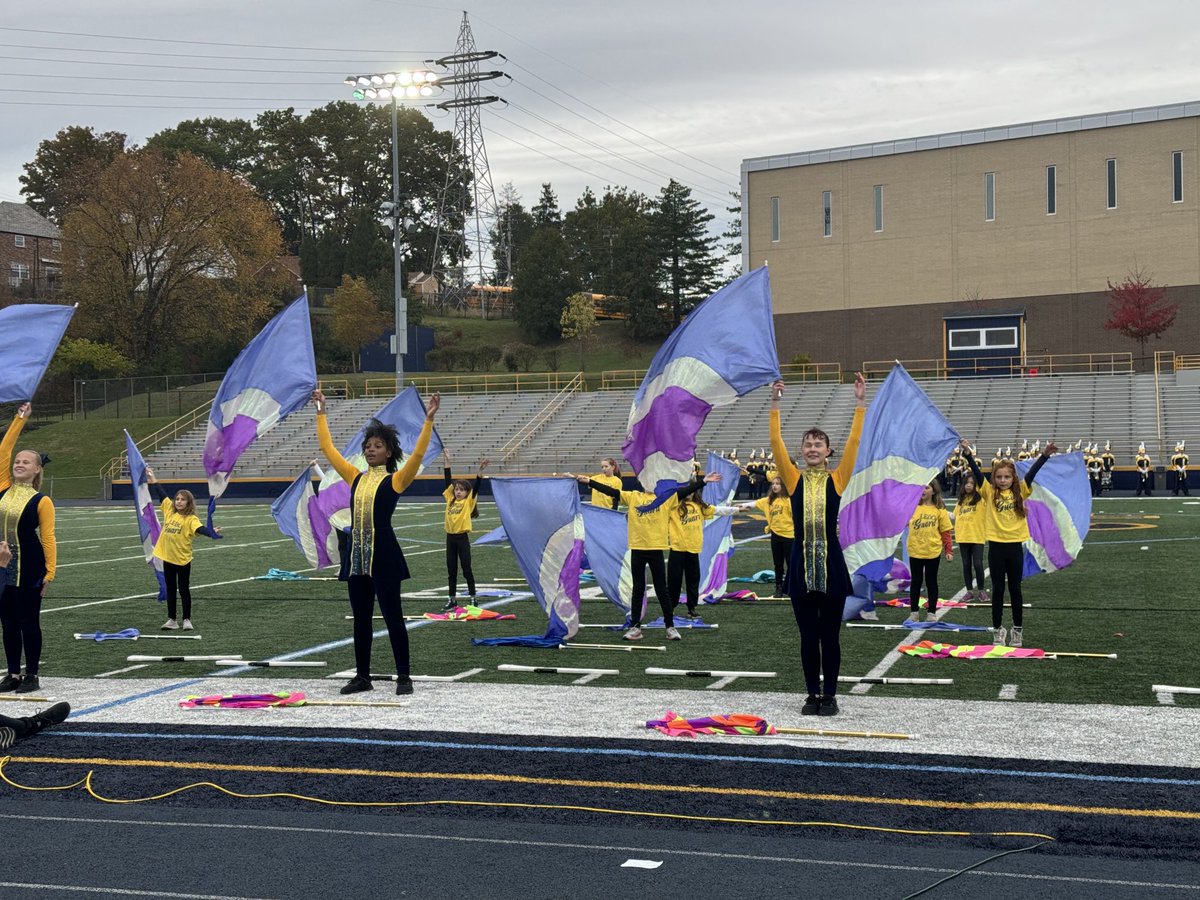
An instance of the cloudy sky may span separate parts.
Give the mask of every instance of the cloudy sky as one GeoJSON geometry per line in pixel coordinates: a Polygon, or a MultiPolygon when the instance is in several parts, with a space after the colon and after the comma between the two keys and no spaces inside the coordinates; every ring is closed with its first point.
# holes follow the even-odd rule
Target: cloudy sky
{"type": "MultiPolygon", "coordinates": [[[[1200,99],[1195,63],[1200,49],[1200,4],[1179,0],[964,3],[959,0],[859,0],[855,3],[608,0],[584,3],[543,0],[477,0],[468,10],[478,48],[499,50],[514,81],[486,88],[509,101],[481,113],[495,186],[511,182],[529,205],[545,180],[552,183],[564,206],[571,206],[585,186],[622,185],[653,194],[671,177],[692,187],[697,198],[725,218],[726,192],[737,188],[740,161],[747,157],[1200,99]]],[[[347,95],[343,75],[412,65],[453,50],[464,10],[430,3],[366,0],[353,4],[312,0],[45,0],[0,8],[0,104],[6,115],[0,134],[0,200],[21,201],[19,177],[41,141],[69,124],[126,132],[135,144],[183,119],[209,116],[252,118],[264,109],[292,106],[303,112],[347,95]]],[[[437,128],[453,128],[451,114],[430,110],[437,128]]]]}

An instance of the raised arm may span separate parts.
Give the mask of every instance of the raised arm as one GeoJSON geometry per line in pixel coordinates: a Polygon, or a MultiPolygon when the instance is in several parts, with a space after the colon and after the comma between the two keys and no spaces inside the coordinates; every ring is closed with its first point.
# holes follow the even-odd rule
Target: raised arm
{"type": "Polygon", "coordinates": [[[312,397],[317,413],[317,433],[319,446],[323,454],[341,478],[348,484],[352,484],[359,473],[358,468],[344,458],[334,445],[327,421],[325,398],[322,391],[319,389],[314,391],[312,397]]]}
{"type": "Polygon", "coordinates": [[[12,477],[11,470],[13,451],[31,411],[30,403],[25,403],[18,410],[2,441],[0,441],[0,490],[6,489],[12,485],[12,477]]]}
{"type": "Polygon", "coordinates": [[[976,483],[976,489],[981,491],[984,481],[982,473],[977,461],[967,441],[963,440],[961,444],[962,451],[962,455],[967,464],[976,483]]]}
{"type": "Polygon", "coordinates": [[[856,462],[858,447],[861,437],[866,410],[865,393],[865,379],[859,371],[855,377],[854,390],[856,405],[850,433],[846,443],[841,461],[832,474],[835,488],[839,495],[843,492],[853,473],[856,462]]]}
{"type": "Polygon", "coordinates": [[[791,459],[783,440],[781,428],[780,400],[784,389],[784,381],[778,380],[771,387],[772,392],[770,412],[770,435],[772,452],[774,456],[777,473],[790,493],[794,493],[800,474],[797,468],[792,464],[791,459]]]}
{"type": "Polygon", "coordinates": [[[479,465],[476,476],[474,480],[471,492],[473,496],[478,496],[482,481],[484,471],[490,463],[490,459],[485,457],[481,459],[479,465]]]}
{"type": "Polygon", "coordinates": [[[434,418],[440,406],[440,394],[434,393],[426,406],[426,417],[416,445],[402,467],[392,475],[392,485],[394,490],[399,493],[406,489],[415,478],[421,464],[432,434],[434,418]]]}

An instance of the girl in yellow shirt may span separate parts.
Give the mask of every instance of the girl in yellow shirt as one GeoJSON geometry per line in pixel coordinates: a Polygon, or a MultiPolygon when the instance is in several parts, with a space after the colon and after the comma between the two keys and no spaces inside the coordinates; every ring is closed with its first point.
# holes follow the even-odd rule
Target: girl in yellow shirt
{"type": "Polygon", "coordinates": [[[152,469],[147,468],[147,479],[151,490],[162,505],[163,526],[153,552],[155,557],[162,560],[167,597],[168,619],[162,627],[165,631],[178,629],[176,598],[178,594],[182,599],[182,630],[193,630],[191,615],[190,572],[193,555],[193,539],[196,534],[201,534],[216,540],[223,537],[220,529],[214,526],[211,531],[203,525],[195,514],[195,497],[189,490],[179,490],[173,498],[168,497],[159,485],[152,469]]]}
{"type": "Polygon", "coordinates": [[[992,581],[991,593],[993,638],[995,645],[1004,645],[1011,640],[1011,646],[1020,647],[1023,642],[1023,597],[1021,586],[1024,562],[1024,542],[1030,538],[1024,501],[1030,496],[1034,479],[1043,464],[1058,448],[1049,441],[1022,481],[1018,477],[1014,463],[1010,460],[1002,461],[992,469],[989,481],[984,481],[975,458],[964,440],[964,455],[978,484],[984,511],[984,536],[988,543],[988,560],[992,581]],[[1013,625],[1011,639],[1003,625],[1004,596],[1006,585],[1011,595],[1012,621],[1013,625]]]}
{"type": "Polygon", "coordinates": [[[765,515],[767,522],[764,532],[770,535],[771,547],[775,577],[775,598],[783,598],[787,567],[790,561],[794,538],[794,523],[791,497],[780,476],[774,475],[771,479],[767,495],[751,503],[741,504],[739,508],[747,509],[756,508],[765,515]]]}
{"type": "MultiPolygon", "coordinates": [[[[670,552],[667,563],[667,592],[673,604],[677,604],[682,586],[686,591],[686,605],[688,618],[695,618],[699,599],[700,561],[704,536],[704,523],[717,515],[731,515],[736,507],[714,506],[707,503],[695,492],[681,498],[668,522],[668,533],[670,552]]],[[[715,481],[720,477],[707,480],[715,481]]]]}
{"type": "Polygon", "coordinates": [[[923,489],[921,498],[908,523],[907,547],[911,574],[910,591],[910,619],[920,622],[925,620],[926,615],[919,610],[919,597],[923,582],[927,586],[928,602],[928,613],[931,617],[936,611],[938,596],[937,578],[942,551],[947,561],[953,560],[951,537],[951,521],[942,498],[940,483],[935,479],[923,489]]]}
{"type": "MultiPolygon", "coordinates": [[[[590,477],[592,482],[606,485],[619,491],[624,487],[618,463],[614,458],[608,457],[601,460],[601,473],[590,477]]],[[[590,500],[593,505],[607,508],[616,509],[619,501],[593,487],[590,500]]]]}
{"type": "Polygon", "coordinates": [[[967,598],[987,603],[988,595],[984,587],[984,572],[983,555],[985,542],[983,521],[985,508],[980,502],[981,496],[977,489],[974,476],[968,473],[962,480],[958,495],[953,518],[954,522],[955,539],[958,544],[967,598]]]}
{"type": "Polygon", "coordinates": [[[472,567],[470,536],[472,530],[471,520],[478,516],[477,500],[484,469],[491,463],[488,458],[481,459],[474,481],[452,478],[449,451],[443,448],[445,489],[442,494],[446,501],[444,524],[446,535],[446,558],[448,577],[448,599],[442,611],[454,610],[457,605],[457,580],[459,561],[467,585],[470,605],[475,605],[476,585],[472,567]]]}

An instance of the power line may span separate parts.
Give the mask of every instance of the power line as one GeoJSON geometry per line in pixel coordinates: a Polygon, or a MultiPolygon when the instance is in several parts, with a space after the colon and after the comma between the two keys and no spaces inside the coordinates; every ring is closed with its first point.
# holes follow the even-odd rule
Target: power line
{"type": "Polygon", "coordinates": [[[124,35],[115,35],[0,26],[0,31],[9,31],[27,33],[115,40],[138,41],[160,43],[173,43],[194,45],[301,51],[310,52],[338,52],[390,54],[394,53],[429,54],[441,54],[443,50],[427,49],[383,50],[362,50],[350,48],[321,48],[280,45],[267,45],[195,40],[139,37],[124,35]]]}
{"type": "MultiPolygon", "coordinates": [[[[174,58],[184,58],[226,60],[257,60],[265,62],[281,61],[291,61],[291,58],[281,58],[277,60],[270,57],[238,55],[200,54],[129,50],[32,45],[21,43],[0,43],[0,47],[34,50],[45,50],[78,53],[108,54],[112,55],[163,56],[174,58]]],[[[355,60],[346,65],[364,67],[375,65],[386,67],[394,64],[395,56],[382,60],[355,60]]],[[[319,63],[335,62],[337,60],[312,60],[319,63]]]]}
{"type": "Polygon", "coordinates": [[[531,146],[508,135],[492,126],[488,131],[523,148],[590,177],[595,178],[602,182],[611,183],[612,179],[607,178],[590,171],[581,168],[543,151],[531,146]]]}
{"type": "MultiPolygon", "coordinates": [[[[119,98],[157,100],[166,99],[157,95],[120,93],[116,92],[93,92],[66,90],[40,90],[36,93],[41,94],[119,98]]],[[[218,97],[206,96],[178,95],[178,99],[183,100],[227,101],[227,100],[251,102],[289,102],[289,98],[234,97],[218,97]]],[[[293,102],[325,102],[327,98],[290,98],[293,102]]],[[[29,94],[29,89],[0,88],[0,92],[29,94]]]]}
{"type": "MultiPolygon", "coordinates": [[[[350,62],[338,70],[323,71],[271,68],[267,69],[257,68],[248,68],[178,65],[147,63],[108,62],[101,60],[48,59],[24,56],[0,55],[0,59],[45,63],[143,68],[171,70],[185,70],[215,72],[240,72],[260,74],[285,74],[345,76],[350,69],[364,66],[362,62],[350,62]]],[[[314,62],[334,62],[328,60],[314,62]]]]}
{"type": "MultiPolygon", "coordinates": [[[[112,104],[88,102],[84,103],[60,103],[52,101],[39,102],[35,101],[0,100],[0,105],[13,105],[74,108],[151,109],[202,110],[213,111],[236,110],[263,111],[262,105],[250,106],[210,105],[198,106],[190,106],[175,104],[147,104],[143,105],[131,104],[112,104]]],[[[318,107],[292,107],[297,111],[310,112],[318,107]]]]}
{"type": "MultiPolygon", "coordinates": [[[[229,80],[164,78],[156,77],[152,82],[164,84],[185,84],[246,85],[246,79],[229,80]]],[[[74,74],[46,74],[22,72],[0,72],[0,77],[52,79],[63,79],[79,81],[81,76],[74,74]]],[[[315,82],[306,82],[291,80],[272,82],[259,81],[255,84],[259,87],[282,86],[329,86],[331,82],[327,79],[315,82]]],[[[104,75],[88,80],[119,81],[131,81],[141,83],[149,83],[147,77],[104,75]]]]}

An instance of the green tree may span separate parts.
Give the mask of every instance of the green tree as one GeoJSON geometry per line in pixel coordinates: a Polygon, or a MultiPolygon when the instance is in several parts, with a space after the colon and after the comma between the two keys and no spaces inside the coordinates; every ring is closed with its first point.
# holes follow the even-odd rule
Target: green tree
{"type": "Polygon", "coordinates": [[[716,282],[719,262],[714,255],[716,239],[708,234],[707,227],[714,218],[691,195],[691,189],[672,179],[655,200],[651,229],[651,237],[659,258],[660,270],[659,282],[669,299],[672,327],[676,326],[693,306],[712,292],[716,282]]]}
{"type": "Polygon", "coordinates": [[[353,372],[359,371],[361,347],[373,343],[386,331],[389,323],[381,311],[377,300],[363,279],[344,274],[339,287],[334,291],[330,301],[332,311],[330,331],[335,344],[350,355],[353,372]]]}
{"type": "Polygon", "coordinates": [[[552,188],[551,183],[542,183],[542,190],[537,204],[534,205],[531,211],[535,228],[550,227],[558,228],[562,222],[562,215],[558,204],[558,200],[552,188]]]}
{"type": "Polygon", "coordinates": [[[560,232],[555,227],[544,227],[536,230],[517,259],[514,276],[514,320],[527,336],[540,344],[560,337],[560,315],[566,297],[578,290],[578,282],[571,272],[567,247],[560,232]]]}
{"type": "Polygon", "coordinates": [[[532,214],[524,208],[517,193],[510,182],[502,187],[497,219],[490,235],[493,259],[496,269],[496,284],[511,285],[514,264],[521,250],[528,241],[535,227],[532,214]]]}
{"type": "Polygon", "coordinates": [[[730,191],[729,195],[734,201],[734,205],[725,208],[731,215],[725,231],[720,235],[721,239],[727,241],[721,248],[724,252],[734,263],[732,268],[734,277],[741,276],[742,244],[742,208],[740,191],[730,191]]]}
{"type": "Polygon", "coordinates": [[[244,119],[225,119],[218,117],[186,120],[173,127],[162,130],[149,138],[146,143],[146,149],[157,150],[170,160],[181,152],[187,152],[207,162],[216,169],[248,176],[257,164],[260,156],[259,142],[253,123],[244,119]]]}
{"type": "Polygon", "coordinates": [[[591,294],[578,292],[567,297],[560,319],[561,335],[564,340],[577,340],[580,353],[580,371],[584,371],[586,367],[585,355],[587,347],[594,337],[596,323],[595,302],[591,294]]]}
{"type": "Polygon", "coordinates": [[[20,176],[21,192],[27,199],[27,203],[47,219],[61,226],[68,211],[80,202],[101,172],[109,166],[116,157],[125,152],[126,134],[113,131],[97,134],[91,126],[70,126],[59,131],[54,139],[40,141],[34,160],[24,165],[25,174],[20,176]]]}
{"type": "Polygon", "coordinates": [[[136,368],[133,362],[112,345],[83,338],[63,338],[50,365],[50,375],[64,374],[74,379],[87,379],[120,377],[132,374],[136,368]]]}

